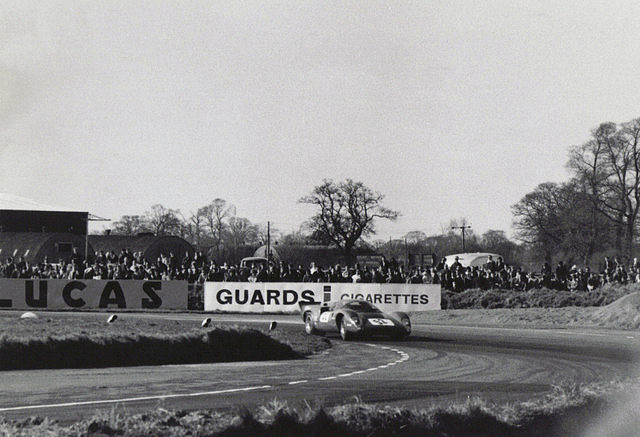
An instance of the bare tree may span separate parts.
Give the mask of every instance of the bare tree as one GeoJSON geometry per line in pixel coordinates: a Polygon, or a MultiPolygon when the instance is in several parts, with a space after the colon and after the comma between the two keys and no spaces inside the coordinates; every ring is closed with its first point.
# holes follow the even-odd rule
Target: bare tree
{"type": "Polygon", "coordinates": [[[266,245],[269,239],[272,245],[281,237],[281,232],[277,228],[273,226],[273,224],[269,225],[265,224],[258,224],[257,227],[257,237],[260,244],[266,245]]]}
{"type": "Polygon", "coordinates": [[[180,213],[178,210],[167,208],[159,204],[156,204],[151,207],[150,211],[145,212],[144,217],[150,231],[159,236],[166,235],[173,235],[180,234],[180,230],[182,223],[179,217],[180,213]]]}
{"type": "Polygon", "coordinates": [[[221,247],[223,240],[225,230],[227,226],[228,219],[235,215],[236,211],[234,206],[227,203],[224,199],[216,198],[209,205],[199,208],[196,214],[202,219],[204,223],[203,225],[209,232],[209,236],[212,241],[212,245],[215,251],[215,256],[220,258],[221,252],[221,247]]]}
{"type": "Polygon", "coordinates": [[[554,253],[563,240],[559,212],[564,206],[560,185],[553,183],[542,183],[534,191],[524,196],[519,202],[512,206],[514,218],[514,226],[517,232],[517,237],[522,241],[530,245],[539,247],[544,255],[545,261],[550,262],[554,253]]]}
{"type": "Polygon", "coordinates": [[[207,246],[206,241],[206,231],[204,227],[204,218],[200,215],[192,212],[188,218],[181,215],[183,224],[182,229],[183,227],[182,233],[184,238],[188,240],[195,246],[197,250],[203,250],[207,246]]]}
{"type": "Polygon", "coordinates": [[[247,244],[256,244],[258,240],[258,227],[254,225],[246,218],[233,216],[235,217],[230,217],[227,229],[228,237],[228,241],[232,247],[237,248],[240,246],[247,244]]]}
{"type": "Polygon", "coordinates": [[[517,244],[510,240],[509,240],[504,231],[500,230],[488,230],[483,233],[480,240],[480,244],[483,250],[501,255],[507,263],[513,263],[518,246],[517,244]]]}
{"type": "Polygon", "coordinates": [[[123,215],[119,221],[113,222],[112,233],[119,235],[135,235],[139,233],[149,231],[148,226],[143,216],[135,215],[123,215]]]}
{"type": "Polygon", "coordinates": [[[637,234],[637,219],[640,208],[640,119],[636,119],[618,126],[614,123],[604,123],[592,132],[592,138],[582,145],[571,149],[568,167],[573,171],[577,182],[589,196],[593,209],[591,213],[591,229],[595,229],[600,215],[604,215],[615,227],[615,248],[623,254],[630,257],[632,245],[637,234]]]}
{"type": "Polygon", "coordinates": [[[578,257],[584,264],[588,266],[594,253],[605,248],[608,244],[611,226],[605,216],[599,213],[594,215],[594,209],[590,194],[582,191],[581,186],[574,181],[565,184],[545,183],[541,184],[512,207],[518,237],[526,243],[541,250],[547,262],[551,262],[552,256],[560,251],[578,257]]]}
{"type": "Polygon", "coordinates": [[[422,231],[411,231],[407,233],[406,233],[404,237],[407,244],[412,244],[416,245],[425,244],[427,238],[426,234],[422,231]]]}
{"type": "Polygon", "coordinates": [[[311,194],[300,199],[301,203],[314,205],[319,211],[306,223],[312,232],[317,232],[329,239],[342,251],[348,262],[352,262],[352,251],[357,241],[361,238],[375,233],[374,221],[379,218],[383,219],[394,220],[398,217],[399,213],[383,206],[382,202],[384,198],[382,194],[375,192],[362,183],[348,179],[337,184],[331,180],[324,180],[322,184],[315,187],[311,194]]]}
{"type": "Polygon", "coordinates": [[[302,228],[297,230],[292,230],[292,232],[287,234],[282,234],[279,239],[279,243],[282,245],[297,246],[302,246],[310,243],[310,236],[306,234],[302,228]]]}

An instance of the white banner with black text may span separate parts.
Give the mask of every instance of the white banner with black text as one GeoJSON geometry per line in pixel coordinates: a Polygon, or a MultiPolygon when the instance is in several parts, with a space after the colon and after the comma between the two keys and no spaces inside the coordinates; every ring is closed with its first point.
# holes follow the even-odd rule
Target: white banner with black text
{"type": "Polygon", "coordinates": [[[418,311],[437,310],[441,308],[441,285],[424,284],[315,283],[283,283],[279,282],[269,283],[234,282],[206,282],[204,289],[204,311],[214,311],[248,313],[257,313],[270,312],[295,313],[299,311],[299,303],[312,302],[334,301],[346,299],[363,299],[372,303],[384,311],[418,311]]]}
{"type": "Polygon", "coordinates": [[[187,310],[188,286],[187,281],[118,280],[74,280],[52,279],[0,279],[0,308],[17,309],[171,309],[187,310]]]}

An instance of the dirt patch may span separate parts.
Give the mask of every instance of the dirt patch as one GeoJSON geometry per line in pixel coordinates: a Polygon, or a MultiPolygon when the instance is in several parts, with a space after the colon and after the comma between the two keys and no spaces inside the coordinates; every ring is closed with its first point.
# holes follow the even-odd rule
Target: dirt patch
{"type": "Polygon", "coordinates": [[[640,293],[636,292],[623,297],[612,303],[596,310],[590,316],[591,320],[599,326],[614,326],[627,329],[636,329],[640,327],[640,293]]]}

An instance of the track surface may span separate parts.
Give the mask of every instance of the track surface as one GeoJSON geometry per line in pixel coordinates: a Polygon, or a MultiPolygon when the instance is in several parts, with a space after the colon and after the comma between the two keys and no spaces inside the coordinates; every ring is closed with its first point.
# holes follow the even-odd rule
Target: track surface
{"type": "MultiPolygon", "coordinates": [[[[65,424],[101,411],[141,412],[159,406],[177,409],[212,409],[226,410],[258,406],[276,398],[294,405],[328,405],[352,401],[356,397],[361,401],[417,407],[438,400],[464,399],[473,395],[497,402],[531,399],[548,392],[554,384],[608,380],[635,375],[637,359],[640,355],[640,334],[630,331],[578,330],[537,330],[418,325],[409,340],[401,342],[373,341],[344,342],[332,337],[334,346],[327,351],[305,360],[270,362],[232,363],[93,369],[12,371],[0,372],[0,415],[12,420],[35,415],[53,417],[65,424]]],[[[213,316],[215,322],[223,321],[266,324],[271,320],[302,325],[295,316],[213,316]]],[[[202,319],[202,315],[184,314],[124,314],[120,317],[158,317],[176,319],[202,319]]]]}

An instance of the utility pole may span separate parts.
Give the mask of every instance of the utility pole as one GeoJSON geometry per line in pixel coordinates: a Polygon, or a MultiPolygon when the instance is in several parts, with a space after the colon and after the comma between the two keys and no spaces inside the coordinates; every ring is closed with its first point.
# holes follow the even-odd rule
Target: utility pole
{"type": "Polygon", "coordinates": [[[109,219],[107,219],[96,216],[91,214],[87,212],[86,220],[85,237],[84,259],[88,262],[89,232],[89,221],[112,221],[109,219]]]}
{"type": "Polygon", "coordinates": [[[270,252],[271,254],[270,245],[270,221],[268,221],[267,224],[267,252],[266,256],[267,260],[267,266],[269,265],[270,259],[270,252]]]}
{"type": "Polygon", "coordinates": [[[409,264],[409,259],[408,250],[407,239],[406,234],[404,238],[405,258],[405,268],[407,268],[408,270],[409,264]]]}
{"type": "Polygon", "coordinates": [[[452,226],[451,229],[460,229],[462,232],[462,251],[464,254],[465,250],[465,233],[466,229],[471,229],[471,226],[466,226],[462,225],[464,226],[452,226]]]}

